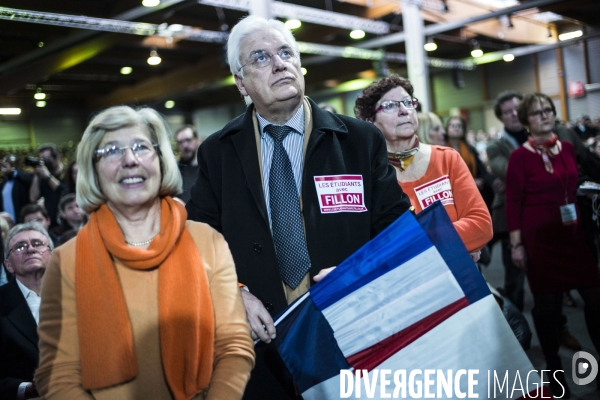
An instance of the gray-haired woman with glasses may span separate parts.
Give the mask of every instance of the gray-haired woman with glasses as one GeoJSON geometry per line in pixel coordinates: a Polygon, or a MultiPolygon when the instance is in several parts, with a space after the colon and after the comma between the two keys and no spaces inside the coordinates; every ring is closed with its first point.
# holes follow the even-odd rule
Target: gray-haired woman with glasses
{"type": "Polygon", "coordinates": [[[417,135],[418,127],[417,109],[418,100],[414,98],[412,85],[409,81],[396,75],[392,75],[370,84],[356,100],[355,109],[356,117],[372,123],[382,131],[386,140],[389,163],[395,167],[398,181],[403,190],[409,197],[417,213],[428,207],[436,201],[441,201],[465,245],[475,261],[479,260],[479,251],[493,236],[491,218],[486,206],[465,163],[457,152],[451,148],[420,143],[417,135]]]}
{"type": "Polygon", "coordinates": [[[207,225],[187,220],[185,206],[171,197],[181,192],[182,180],[170,143],[167,127],[157,112],[148,108],[137,109],[121,106],[103,111],[90,122],[78,148],[77,202],[90,216],[89,222],[70,240],[53,253],[44,279],[40,312],[40,364],[36,374],[36,381],[42,398],[149,399],[240,399],[253,366],[254,354],[232,257],[223,236],[207,225]]]}

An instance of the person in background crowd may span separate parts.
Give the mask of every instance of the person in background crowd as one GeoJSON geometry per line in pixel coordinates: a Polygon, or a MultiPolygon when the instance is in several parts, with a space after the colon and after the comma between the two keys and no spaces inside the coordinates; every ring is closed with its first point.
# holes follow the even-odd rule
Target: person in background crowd
{"type": "Polygon", "coordinates": [[[420,112],[417,114],[418,120],[418,129],[417,134],[420,142],[427,144],[441,146],[446,146],[445,138],[446,132],[440,119],[437,115],[431,112],[420,112]]]}
{"type": "Polygon", "coordinates": [[[476,149],[466,141],[466,133],[467,127],[465,119],[459,116],[451,116],[446,122],[446,145],[453,148],[458,151],[461,157],[465,162],[468,167],[480,193],[489,210],[491,210],[494,195],[493,188],[494,177],[488,173],[480,158],[476,149]]]}
{"type": "Polygon", "coordinates": [[[593,142],[590,146],[590,150],[595,156],[600,157],[600,136],[596,136],[593,142]]]}
{"type": "Polygon", "coordinates": [[[190,190],[196,180],[198,172],[198,168],[197,151],[201,141],[198,137],[197,131],[193,125],[186,125],[178,130],[175,135],[178,149],[180,153],[180,158],[178,165],[183,181],[183,186],[182,193],[177,196],[186,203],[190,200],[190,190]]]}
{"type": "Polygon", "coordinates": [[[505,193],[506,171],[510,154],[527,140],[527,132],[519,120],[517,113],[518,107],[523,98],[522,94],[512,91],[507,91],[499,94],[494,105],[494,112],[496,116],[503,124],[503,129],[500,133],[498,140],[489,144],[486,149],[488,157],[488,162],[493,175],[498,178],[494,184],[494,197],[492,205],[492,217],[494,232],[494,241],[500,240],[502,247],[502,259],[505,271],[505,277],[503,293],[519,310],[523,312],[524,302],[524,289],[525,275],[523,271],[513,264],[506,221],[505,202],[505,193]]]}
{"type": "Polygon", "coordinates": [[[46,399],[182,399],[201,398],[211,400],[240,399],[252,368],[254,355],[231,254],[222,235],[206,225],[186,220],[187,214],[183,205],[171,197],[181,191],[181,179],[165,122],[156,111],[146,108],[135,110],[125,105],[104,110],[90,122],[78,147],[77,158],[79,166],[76,201],[91,218],[76,237],[57,249],[50,261],[42,286],[42,303],[40,309],[40,364],[35,376],[39,394],[46,399]]]}
{"type": "Polygon", "coordinates": [[[569,398],[570,392],[565,380],[563,369],[558,352],[561,339],[563,292],[576,288],[585,302],[584,311],[587,329],[596,350],[600,350],[600,275],[595,258],[584,240],[575,194],[578,183],[578,171],[574,148],[570,143],[559,141],[554,131],[556,109],[551,99],[546,94],[534,93],[524,97],[518,108],[518,118],[522,125],[529,129],[530,135],[528,141],[511,153],[506,174],[506,212],[512,259],[516,266],[525,270],[534,299],[533,317],[535,326],[550,374],[550,388],[555,395],[559,395],[565,390],[565,398],[569,398]]]}
{"type": "Polygon", "coordinates": [[[458,233],[476,263],[479,259],[480,251],[493,235],[490,215],[477,188],[468,168],[458,153],[448,147],[433,146],[420,142],[418,135],[418,122],[416,109],[417,101],[413,95],[413,87],[409,81],[396,75],[392,75],[371,83],[355,101],[355,114],[357,118],[371,123],[382,131],[386,141],[389,163],[395,167],[397,182],[409,197],[417,214],[437,200],[441,192],[446,196],[444,206],[458,233]],[[437,185],[428,188],[433,182],[437,185]]]}
{"type": "Polygon", "coordinates": [[[61,197],[69,193],[76,193],[76,186],[78,170],[78,166],[76,161],[72,161],[68,166],[65,171],[64,177],[64,181],[66,188],[61,194],[61,197]]]}
{"type": "Polygon", "coordinates": [[[31,185],[33,181],[33,175],[21,170],[18,158],[14,155],[7,155],[0,162],[0,167],[3,177],[3,181],[0,187],[2,198],[0,205],[0,210],[8,213],[12,217],[13,221],[17,220],[22,207],[30,203],[29,198],[29,193],[31,185]]]}
{"type": "MultiPolygon", "coordinates": [[[[321,110],[314,102],[304,96],[305,86],[300,67],[300,56],[295,38],[282,22],[250,15],[234,26],[228,40],[228,61],[238,89],[249,105],[244,114],[231,121],[222,129],[205,140],[200,147],[198,158],[200,169],[190,200],[186,205],[191,219],[208,223],[224,235],[232,251],[239,280],[248,290],[240,287],[253,337],[269,343],[277,334],[271,318],[308,290],[314,278],[318,279],[388,226],[411,206],[396,181],[393,169],[387,164],[384,138],[376,128],[362,121],[321,110]],[[363,201],[344,212],[328,212],[331,208],[319,203],[319,193],[326,194],[316,181],[340,178],[351,174],[358,178],[349,183],[360,184],[364,191],[363,201]]],[[[258,345],[256,363],[244,399],[283,400],[295,395],[286,393],[267,369],[263,354],[265,347],[258,345]]]]}
{"type": "MultiPolygon", "coordinates": [[[[4,218],[0,218],[0,254],[4,255],[4,244],[7,234],[10,229],[7,222],[4,218]]],[[[12,274],[9,273],[4,264],[5,263],[0,263],[0,286],[5,284],[12,278],[12,274]]]]}
{"type": "Polygon", "coordinates": [[[40,145],[38,151],[40,162],[35,168],[35,172],[32,184],[30,188],[30,202],[34,204],[40,197],[44,197],[44,203],[50,219],[52,228],[57,225],[58,208],[58,204],[61,194],[66,188],[62,176],[64,168],[61,159],[61,155],[55,144],[51,143],[40,145]]]}
{"type": "Polygon", "coordinates": [[[60,224],[51,231],[58,239],[56,243],[64,243],[62,235],[68,231],[73,230],[77,233],[87,221],[87,218],[85,214],[79,207],[76,201],[76,196],[73,192],[65,195],[60,199],[59,206],[59,216],[60,224]]]}
{"type": "Polygon", "coordinates": [[[39,315],[41,282],[49,260],[53,245],[45,229],[35,221],[14,226],[8,233],[4,255],[4,265],[14,275],[14,279],[0,287],[0,398],[13,400],[39,397],[34,379],[34,372],[38,365],[39,356],[37,327],[39,322],[39,315]]]}
{"type": "Polygon", "coordinates": [[[593,124],[589,116],[585,115],[580,115],[577,120],[577,124],[575,130],[579,136],[581,140],[585,143],[591,138],[593,138],[597,136],[599,132],[597,127],[593,124]]]}
{"type": "MultiPolygon", "coordinates": [[[[528,133],[519,120],[517,110],[523,98],[523,94],[512,91],[506,91],[499,94],[494,105],[495,116],[503,123],[503,128],[497,141],[490,143],[487,148],[488,162],[492,173],[498,177],[494,184],[494,198],[492,206],[492,217],[494,228],[494,242],[501,240],[502,260],[505,271],[505,277],[503,293],[519,310],[523,312],[524,302],[524,293],[525,273],[513,263],[506,220],[505,201],[506,194],[505,190],[506,174],[509,158],[512,152],[527,141],[528,133]]],[[[560,324],[562,332],[561,344],[573,350],[581,350],[581,344],[568,330],[566,317],[562,315],[560,324]]],[[[561,140],[566,140],[565,130],[573,132],[561,126],[555,131],[559,133],[561,140]]],[[[567,301],[571,298],[567,295],[567,301]]]]}
{"type": "Polygon", "coordinates": [[[3,219],[8,225],[9,229],[10,229],[15,226],[15,221],[12,216],[9,213],[5,212],[0,212],[0,219],[3,219]]]}
{"type": "Polygon", "coordinates": [[[22,208],[19,220],[21,223],[32,222],[32,221],[40,223],[48,233],[53,243],[53,244],[58,243],[59,238],[50,231],[50,220],[49,215],[46,209],[42,206],[38,204],[29,204],[22,208]]]}

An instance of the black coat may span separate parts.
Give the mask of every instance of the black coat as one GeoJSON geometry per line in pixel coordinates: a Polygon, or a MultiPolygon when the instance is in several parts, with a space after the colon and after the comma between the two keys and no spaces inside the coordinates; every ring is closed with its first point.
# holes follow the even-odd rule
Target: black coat
{"type": "MultiPolygon", "coordinates": [[[[302,175],[302,187],[301,191],[307,246],[311,261],[310,278],[322,269],[337,265],[385,228],[410,207],[410,202],[397,183],[395,172],[388,162],[385,141],[382,134],[373,124],[321,110],[309,99],[312,110],[313,126],[306,152],[302,175]],[[360,174],[363,178],[366,212],[321,214],[314,179],[316,175],[360,174]]],[[[259,298],[273,315],[285,308],[287,304],[280,276],[265,202],[252,117],[253,106],[249,106],[246,113],[229,122],[224,128],[207,138],[201,145],[198,152],[199,172],[196,184],[191,191],[191,200],[186,204],[190,219],[207,223],[223,234],[230,247],[235,263],[239,281],[248,286],[252,294],[259,298]]]]}
{"type": "Polygon", "coordinates": [[[38,364],[39,358],[37,325],[26,301],[15,279],[0,287],[0,399],[12,400],[16,398],[19,385],[23,382],[31,382],[38,364]]]}
{"type": "MultiPolygon", "coordinates": [[[[14,184],[12,192],[12,199],[15,210],[15,223],[18,223],[20,218],[20,212],[22,207],[30,203],[29,193],[31,184],[33,180],[33,174],[25,172],[18,170],[17,175],[14,180],[14,184]]],[[[0,186],[0,197],[5,185],[7,181],[5,180],[0,186]]],[[[0,201],[0,211],[5,211],[3,208],[3,203],[4,202],[0,201]]]]}

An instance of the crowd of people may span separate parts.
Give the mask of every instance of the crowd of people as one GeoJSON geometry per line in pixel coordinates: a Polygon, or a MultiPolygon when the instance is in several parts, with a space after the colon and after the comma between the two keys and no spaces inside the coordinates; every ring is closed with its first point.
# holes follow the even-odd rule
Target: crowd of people
{"type": "MultiPolygon", "coordinates": [[[[247,110],[202,143],[194,126],[184,126],[171,137],[163,118],[151,108],[112,107],[93,117],[68,164],[55,144],[40,145],[35,154],[1,154],[0,250],[5,258],[0,271],[0,399],[57,398],[300,399],[292,383],[276,379],[269,369],[269,344],[278,334],[272,318],[301,296],[332,269],[406,212],[420,213],[436,201],[441,201],[474,263],[487,263],[491,245],[500,241],[506,282],[497,297],[523,311],[525,278],[534,296],[533,318],[548,370],[563,370],[557,350],[570,335],[561,310],[565,293],[576,288],[584,300],[587,329],[596,350],[600,350],[600,280],[593,192],[577,191],[583,180],[600,181],[600,144],[598,121],[582,115],[571,127],[557,121],[553,100],[545,94],[500,93],[493,110],[504,128],[490,134],[470,130],[464,117],[418,112],[418,98],[410,81],[394,74],[373,82],[356,98],[354,119],[306,98],[298,45],[282,22],[249,16],[233,28],[228,43],[228,61],[239,92],[246,98],[247,110]],[[360,211],[326,213],[318,200],[321,193],[313,178],[339,179],[350,174],[360,177],[360,211]]],[[[552,392],[570,394],[564,374],[556,373],[550,381],[552,392]]]]}

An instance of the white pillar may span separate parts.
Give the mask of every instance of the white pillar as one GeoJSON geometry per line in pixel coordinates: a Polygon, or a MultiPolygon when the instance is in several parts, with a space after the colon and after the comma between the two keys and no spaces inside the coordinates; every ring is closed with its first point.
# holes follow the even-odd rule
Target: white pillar
{"type": "Polygon", "coordinates": [[[256,15],[268,19],[272,18],[271,9],[271,0],[250,0],[250,7],[249,11],[251,15],[256,15]]]}
{"type": "Polygon", "coordinates": [[[408,77],[414,88],[414,96],[418,98],[421,105],[421,109],[425,112],[431,109],[428,65],[426,62],[426,55],[423,47],[424,43],[424,38],[423,33],[424,25],[419,8],[415,0],[402,0],[402,13],[404,30],[406,39],[405,43],[407,59],[408,77]]]}

